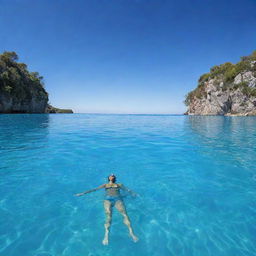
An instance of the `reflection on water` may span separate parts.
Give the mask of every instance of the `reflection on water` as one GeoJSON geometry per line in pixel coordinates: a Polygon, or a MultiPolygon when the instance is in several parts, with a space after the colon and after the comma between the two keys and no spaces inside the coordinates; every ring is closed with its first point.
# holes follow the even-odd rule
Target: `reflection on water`
{"type": "Polygon", "coordinates": [[[193,136],[196,141],[194,141],[204,149],[206,154],[218,155],[218,159],[216,161],[220,160],[227,161],[233,161],[233,165],[238,165],[241,167],[246,167],[250,170],[251,167],[254,171],[254,165],[251,165],[251,156],[255,153],[254,146],[256,143],[256,132],[255,127],[256,117],[234,117],[212,116],[189,116],[188,118],[189,126],[197,136],[193,136]]]}
{"type": "Polygon", "coordinates": [[[7,149],[9,148],[14,149],[18,149],[24,146],[34,142],[38,143],[38,139],[41,139],[48,134],[49,118],[49,114],[39,114],[41,115],[35,114],[2,114],[0,117],[0,140],[2,149],[7,149]]]}
{"type": "Polygon", "coordinates": [[[27,166],[27,162],[30,161],[36,165],[39,163],[40,155],[44,149],[46,149],[48,141],[47,136],[48,136],[49,118],[49,114],[2,114],[0,117],[0,151],[3,158],[0,164],[0,169],[2,169],[1,175],[9,175],[11,171],[11,173],[16,173],[15,175],[22,177],[26,176],[26,172],[22,173],[17,173],[21,166],[27,166]]]}
{"type": "Polygon", "coordinates": [[[256,231],[255,222],[256,196],[255,169],[256,117],[216,117],[149,115],[91,115],[81,114],[67,115],[0,115],[0,255],[9,256],[36,256],[129,255],[212,256],[252,256],[256,255],[256,231]],[[130,238],[119,214],[114,211],[110,237],[110,246],[104,247],[101,243],[104,233],[103,190],[77,198],[73,194],[98,186],[106,181],[105,177],[112,172],[116,173],[118,182],[123,183],[140,195],[137,199],[125,198],[126,206],[136,234],[141,239],[135,245],[130,238]]]}

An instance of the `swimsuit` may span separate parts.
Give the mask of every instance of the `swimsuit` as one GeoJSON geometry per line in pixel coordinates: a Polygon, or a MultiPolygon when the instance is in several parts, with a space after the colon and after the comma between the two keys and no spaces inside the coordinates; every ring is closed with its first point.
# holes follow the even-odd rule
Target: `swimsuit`
{"type": "MultiPolygon", "coordinates": [[[[117,194],[118,195],[110,195],[106,194],[105,196],[105,200],[108,200],[112,203],[110,204],[115,204],[118,200],[122,200],[121,196],[117,194]]],[[[106,187],[106,189],[118,189],[119,191],[119,187],[106,187]]]]}
{"type": "Polygon", "coordinates": [[[107,200],[111,202],[113,204],[115,204],[118,200],[122,200],[120,196],[112,196],[106,195],[105,198],[105,200],[107,200]]]}

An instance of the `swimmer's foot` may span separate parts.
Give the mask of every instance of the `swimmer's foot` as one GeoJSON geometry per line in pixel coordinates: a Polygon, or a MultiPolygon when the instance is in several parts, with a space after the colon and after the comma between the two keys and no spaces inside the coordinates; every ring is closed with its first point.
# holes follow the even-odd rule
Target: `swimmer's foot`
{"type": "Polygon", "coordinates": [[[108,240],[108,236],[105,235],[105,236],[102,242],[103,245],[108,245],[109,241],[108,240]]]}
{"type": "Polygon", "coordinates": [[[140,239],[132,233],[130,233],[130,235],[135,243],[136,242],[140,239]]]}

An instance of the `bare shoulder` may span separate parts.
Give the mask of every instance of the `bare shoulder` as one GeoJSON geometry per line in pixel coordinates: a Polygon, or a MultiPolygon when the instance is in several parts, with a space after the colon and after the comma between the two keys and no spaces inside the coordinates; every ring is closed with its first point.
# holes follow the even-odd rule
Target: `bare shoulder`
{"type": "Polygon", "coordinates": [[[103,184],[99,187],[101,188],[105,188],[107,184],[103,184]]]}
{"type": "Polygon", "coordinates": [[[116,185],[118,185],[118,187],[122,187],[123,185],[124,184],[120,183],[116,185]]]}

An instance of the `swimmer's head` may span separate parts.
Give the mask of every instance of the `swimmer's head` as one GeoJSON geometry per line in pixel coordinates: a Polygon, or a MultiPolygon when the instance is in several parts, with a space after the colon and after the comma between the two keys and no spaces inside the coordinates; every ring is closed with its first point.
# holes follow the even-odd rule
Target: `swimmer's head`
{"type": "Polygon", "coordinates": [[[116,181],[116,176],[113,174],[112,174],[108,176],[108,181],[112,181],[114,184],[116,181]]]}

